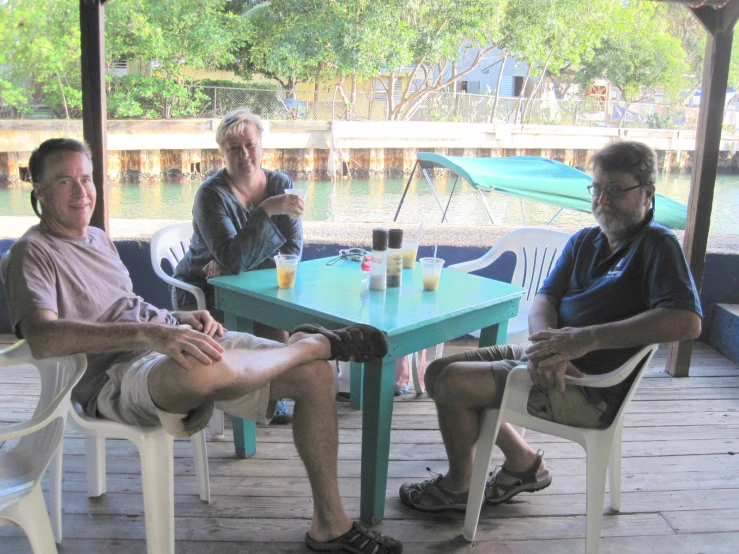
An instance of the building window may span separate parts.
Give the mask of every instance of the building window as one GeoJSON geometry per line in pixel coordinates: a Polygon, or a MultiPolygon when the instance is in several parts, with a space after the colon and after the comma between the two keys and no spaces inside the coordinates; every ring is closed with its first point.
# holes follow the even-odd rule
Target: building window
{"type": "Polygon", "coordinates": [[[524,78],[521,76],[514,76],[514,85],[513,96],[518,97],[522,96],[523,90],[524,78]]]}
{"type": "Polygon", "coordinates": [[[119,60],[114,63],[109,74],[119,77],[128,75],[129,71],[128,70],[128,60],[119,60]]]}

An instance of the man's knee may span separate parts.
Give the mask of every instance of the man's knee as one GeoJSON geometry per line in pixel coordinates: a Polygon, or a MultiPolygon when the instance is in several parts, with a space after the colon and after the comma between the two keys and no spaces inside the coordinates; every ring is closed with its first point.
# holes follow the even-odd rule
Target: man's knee
{"type": "MultiPolygon", "coordinates": [[[[436,403],[449,403],[459,396],[461,388],[460,375],[464,362],[454,362],[442,364],[435,374],[433,384],[433,393],[429,392],[436,403]]],[[[428,375],[427,377],[427,389],[428,387],[428,375]]]]}
{"type": "Polygon", "coordinates": [[[335,384],[334,367],[325,360],[317,360],[312,362],[300,365],[283,374],[274,381],[272,387],[282,397],[298,400],[309,397],[314,398],[324,396],[335,399],[335,384]]]}
{"type": "Polygon", "coordinates": [[[438,378],[450,363],[450,361],[446,358],[440,358],[430,363],[427,367],[424,379],[427,392],[431,398],[435,398],[435,394],[438,378]]]}

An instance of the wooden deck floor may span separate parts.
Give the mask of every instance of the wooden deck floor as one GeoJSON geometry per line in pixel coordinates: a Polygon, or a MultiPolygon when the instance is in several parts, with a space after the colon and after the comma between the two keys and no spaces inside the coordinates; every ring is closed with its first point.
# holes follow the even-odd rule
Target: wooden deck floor
{"type": "MultiPolygon", "coordinates": [[[[690,379],[673,379],[664,373],[664,351],[659,351],[627,414],[624,433],[622,512],[604,517],[601,553],[736,553],[739,545],[739,367],[703,344],[695,346],[690,379]]],[[[397,489],[404,481],[427,479],[427,466],[438,472],[446,471],[446,458],[438,431],[434,405],[426,396],[406,395],[395,400],[385,520],[379,528],[403,541],[408,553],[450,553],[454,552],[571,554],[584,551],[585,514],[584,453],[578,445],[534,433],[526,435],[534,447],[544,449],[554,480],[550,488],[534,495],[523,495],[505,506],[483,508],[477,543],[470,545],[461,536],[463,513],[429,515],[406,509],[397,498],[397,489]]],[[[177,553],[181,554],[308,553],[302,541],[313,509],[307,479],[291,439],[290,427],[258,428],[258,455],[250,460],[235,459],[229,427],[226,441],[210,441],[208,447],[213,501],[210,505],[199,502],[189,441],[175,441],[175,498],[177,553]]],[[[146,552],[139,461],[134,446],[124,441],[108,441],[108,493],[99,499],[87,499],[83,440],[79,434],[67,433],[64,445],[64,542],[59,552],[82,554],[129,554],[146,552]]],[[[346,509],[353,518],[359,515],[361,414],[340,403],[340,485],[346,509]]],[[[27,375],[0,375],[0,421],[18,420],[32,405],[33,388],[27,375]]],[[[28,541],[17,528],[0,528],[0,552],[4,554],[28,553],[28,541]]]]}

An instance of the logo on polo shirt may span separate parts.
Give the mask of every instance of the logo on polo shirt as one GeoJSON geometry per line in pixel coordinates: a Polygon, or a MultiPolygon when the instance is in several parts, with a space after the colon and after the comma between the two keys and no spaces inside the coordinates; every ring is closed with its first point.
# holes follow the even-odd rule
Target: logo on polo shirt
{"type": "Polygon", "coordinates": [[[615,278],[620,277],[623,271],[624,258],[621,258],[616,264],[606,275],[607,278],[615,278]]]}

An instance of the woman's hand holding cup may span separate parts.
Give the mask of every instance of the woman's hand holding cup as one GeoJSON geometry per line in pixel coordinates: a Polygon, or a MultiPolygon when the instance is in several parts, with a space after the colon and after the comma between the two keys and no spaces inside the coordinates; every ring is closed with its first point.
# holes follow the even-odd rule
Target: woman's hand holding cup
{"type": "Polygon", "coordinates": [[[304,213],[305,207],[305,203],[302,196],[304,189],[287,189],[284,194],[271,197],[263,201],[261,205],[262,209],[266,212],[268,216],[279,215],[287,215],[294,219],[300,218],[304,213]]]}

